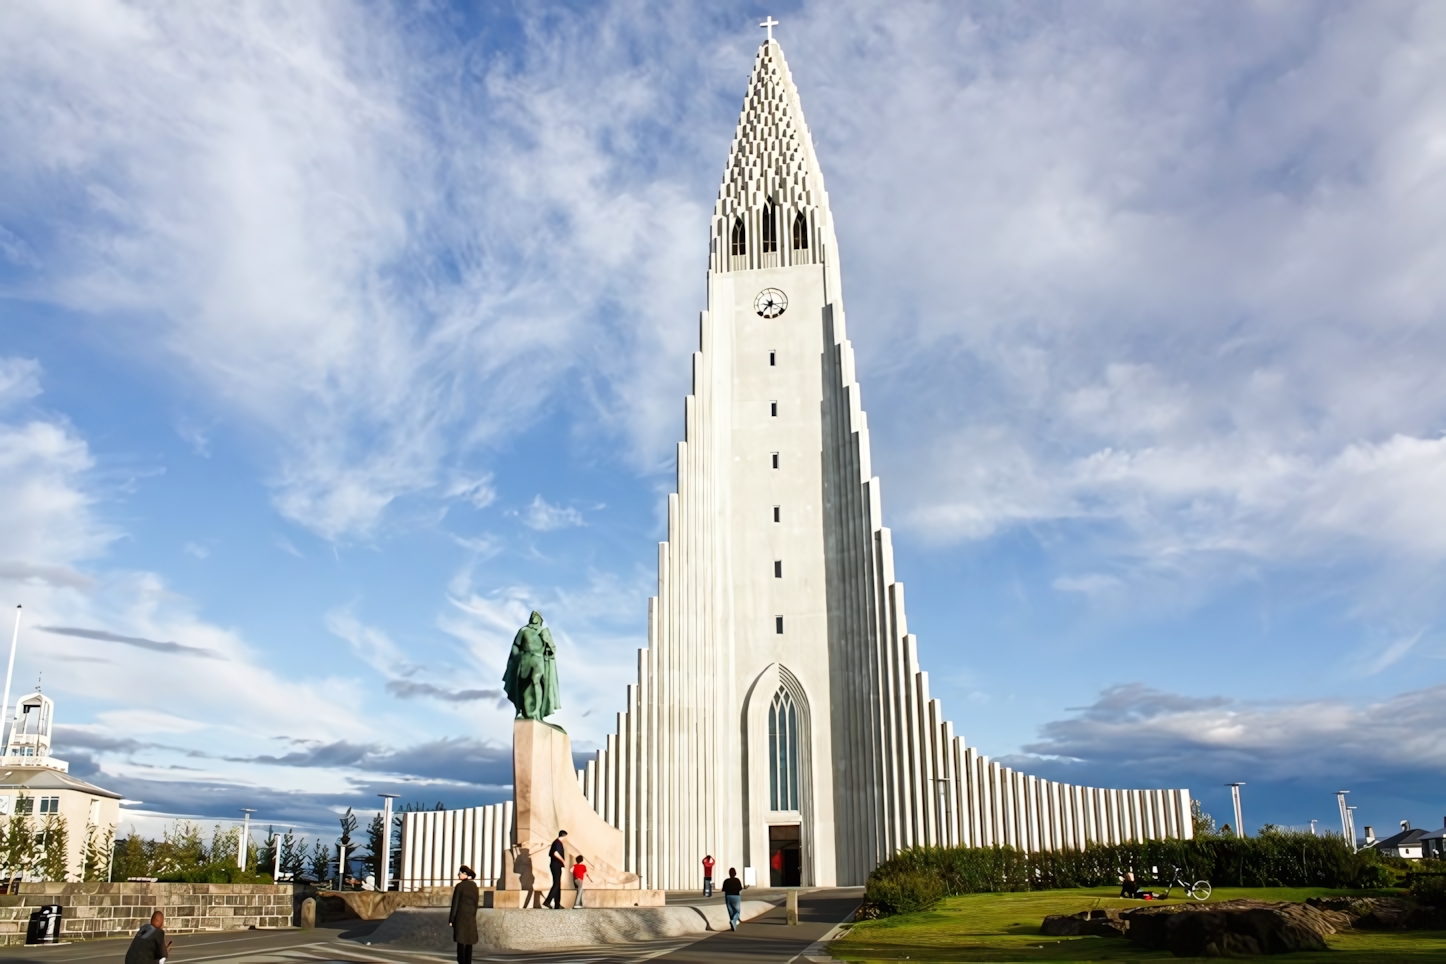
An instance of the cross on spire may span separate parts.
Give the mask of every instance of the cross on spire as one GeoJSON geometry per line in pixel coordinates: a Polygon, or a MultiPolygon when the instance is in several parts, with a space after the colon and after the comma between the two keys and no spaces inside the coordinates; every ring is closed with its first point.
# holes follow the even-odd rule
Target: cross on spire
{"type": "Polygon", "coordinates": [[[764,21],[759,24],[760,27],[766,28],[767,32],[767,41],[773,41],[772,29],[780,23],[774,19],[770,15],[764,21]]]}

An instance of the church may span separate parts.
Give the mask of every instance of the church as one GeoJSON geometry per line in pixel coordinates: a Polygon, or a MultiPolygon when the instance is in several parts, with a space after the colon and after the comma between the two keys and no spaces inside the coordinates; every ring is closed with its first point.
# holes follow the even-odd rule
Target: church
{"type": "MultiPolygon", "coordinates": [[[[677,462],[676,492],[667,499],[667,540],[658,547],[658,588],[648,607],[648,638],[613,733],[577,777],[592,808],[623,835],[623,869],[638,876],[644,889],[686,889],[699,886],[706,854],[758,886],[862,885],[874,866],[912,846],[1008,846],[1031,852],[1192,835],[1190,794],[1184,789],[1107,789],[1060,784],[1001,766],[965,743],[934,698],[907,625],[903,584],[896,579],[890,532],[882,523],[880,481],[872,473],[868,427],[846,326],[836,237],[821,169],[772,19],[757,55],[709,227],[707,286],[677,462]]],[[[499,878],[517,820],[512,803],[404,816],[402,889],[447,882],[459,861],[478,867],[484,886],[499,878]]]]}
{"type": "Polygon", "coordinates": [[[1032,851],[1192,835],[1190,796],[1184,789],[1108,790],[1059,784],[1000,767],[956,736],[918,661],[870,458],[869,430],[846,326],[836,236],[820,165],[784,54],[770,32],[757,54],[711,219],[707,287],[677,463],[676,494],[669,495],[667,540],[658,547],[658,593],[649,603],[648,641],[614,733],[583,773],[584,790],[597,812],[624,832],[629,866],[651,888],[695,887],[704,855],[750,870],[758,885],[858,885],[879,862],[912,845],[1008,845],[1032,851]]]}

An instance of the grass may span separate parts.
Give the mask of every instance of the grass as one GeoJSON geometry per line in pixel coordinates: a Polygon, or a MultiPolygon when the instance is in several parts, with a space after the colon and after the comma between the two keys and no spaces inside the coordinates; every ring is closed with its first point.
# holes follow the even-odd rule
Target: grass
{"type": "MultiPolygon", "coordinates": [[[[1070,914],[1089,908],[1140,907],[1142,902],[1118,899],[1116,888],[1093,888],[1015,893],[985,893],[946,898],[927,911],[859,923],[845,937],[829,946],[834,957],[851,962],[914,961],[929,962],[1105,961],[1182,960],[1165,951],[1146,951],[1123,939],[1098,937],[1050,938],[1039,934],[1043,917],[1053,914],[1070,914]]],[[[1335,964],[1446,961],[1446,931],[1379,932],[1362,930],[1328,937],[1329,951],[1292,954],[1284,959],[1293,962],[1331,962],[1335,964]]],[[[1400,891],[1355,891],[1314,888],[1221,888],[1212,893],[1211,902],[1246,897],[1268,900],[1300,901],[1312,896],[1397,896],[1400,891]]]]}

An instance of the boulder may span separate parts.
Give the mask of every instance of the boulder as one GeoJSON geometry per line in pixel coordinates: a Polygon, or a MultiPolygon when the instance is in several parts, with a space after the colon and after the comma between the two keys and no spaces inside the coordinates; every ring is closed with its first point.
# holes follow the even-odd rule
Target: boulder
{"type": "Polygon", "coordinates": [[[1409,900],[1391,897],[1328,897],[1308,899],[1306,903],[1324,914],[1345,919],[1347,927],[1382,930],[1425,929],[1440,929],[1446,926],[1446,913],[1417,905],[1409,900]]]}
{"type": "Polygon", "coordinates": [[[1336,932],[1336,927],[1316,908],[1294,902],[1273,902],[1242,899],[1210,904],[1195,904],[1138,908],[1126,911],[1119,916],[1129,924],[1125,937],[1148,949],[1167,950],[1180,957],[1238,956],[1286,953],[1303,950],[1326,950],[1325,936],[1336,932]]]}
{"type": "Polygon", "coordinates": [[[1115,937],[1124,936],[1129,927],[1128,921],[1121,919],[1122,910],[1117,909],[1094,909],[1080,912],[1073,915],[1053,915],[1045,918],[1041,930],[1045,936],[1100,936],[1115,937]]]}

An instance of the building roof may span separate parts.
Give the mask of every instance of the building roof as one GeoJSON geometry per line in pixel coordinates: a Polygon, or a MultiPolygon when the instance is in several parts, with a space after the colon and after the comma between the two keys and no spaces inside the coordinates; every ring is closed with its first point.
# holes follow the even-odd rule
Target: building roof
{"type": "Polygon", "coordinates": [[[96,786],[67,773],[46,767],[8,767],[0,770],[0,791],[9,790],[39,791],[68,789],[99,796],[122,799],[123,795],[96,786]]]}
{"type": "Polygon", "coordinates": [[[1372,846],[1378,849],[1398,849],[1403,846],[1419,845],[1421,839],[1429,833],[1421,829],[1408,829],[1400,832],[1388,838],[1377,840],[1372,846]]]}

